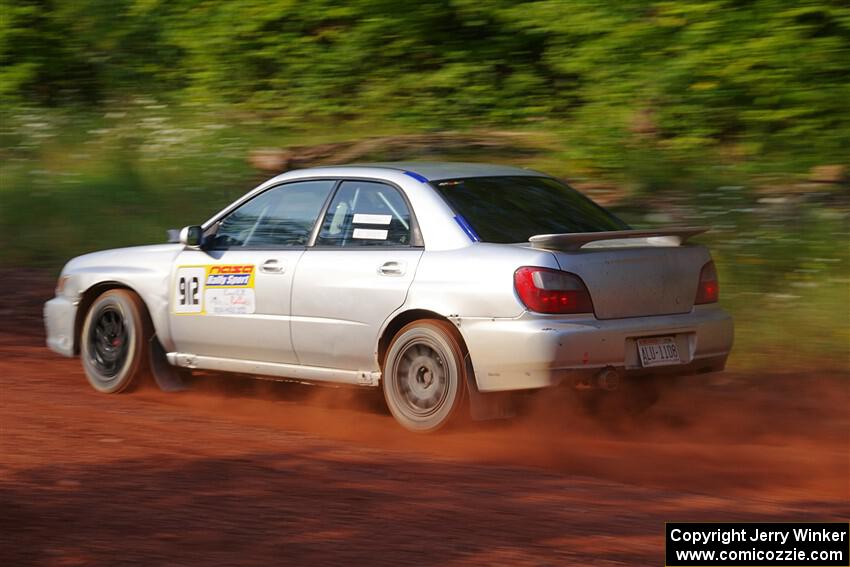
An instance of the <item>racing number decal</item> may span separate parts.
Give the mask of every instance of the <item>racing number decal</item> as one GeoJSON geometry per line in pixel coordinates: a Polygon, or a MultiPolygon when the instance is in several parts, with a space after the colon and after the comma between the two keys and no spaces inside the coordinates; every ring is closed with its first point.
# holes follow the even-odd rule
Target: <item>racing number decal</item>
{"type": "Polygon", "coordinates": [[[173,295],[173,309],[175,313],[192,313],[199,314],[203,312],[203,303],[202,301],[206,270],[204,266],[195,266],[191,267],[178,267],[175,279],[175,287],[173,295]]]}
{"type": "Polygon", "coordinates": [[[180,296],[179,305],[183,306],[192,305],[200,305],[199,290],[199,280],[196,276],[191,278],[191,283],[189,283],[185,277],[181,277],[178,284],[180,296]]]}
{"type": "Polygon", "coordinates": [[[176,270],[172,299],[173,311],[177,314],[249,314],[255,312],[254,277],[254,265],[227,265],[181,266],[176,270]]]}

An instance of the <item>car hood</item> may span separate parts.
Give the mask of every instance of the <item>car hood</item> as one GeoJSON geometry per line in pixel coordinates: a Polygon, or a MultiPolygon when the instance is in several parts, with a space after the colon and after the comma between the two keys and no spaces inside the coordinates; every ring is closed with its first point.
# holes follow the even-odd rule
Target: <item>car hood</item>
{"type": "Polygon", "coordinates": [[[63,268],[61,277],[65,279],[65,295],[75,299],[92,286],[109,282],[133,289],[147,300],[157,302],[165,299],[167,294],[167,285],[173,264],[177,256],[185,247],[180,244],[160,244],[153,245],[113,249],[86,254],[72,259],[63,268]]]}
{"type": "Polygon", "coordinates": [[[62,271],[63,275],[69,275],[87,272],[94,272],[101,273],[117,269],[130,272],[158,271],[170,268],[170,264],[184,247],[182,244],[158,244],[112,249],[95,252],[76,257],[69,261],[62,271]]]}

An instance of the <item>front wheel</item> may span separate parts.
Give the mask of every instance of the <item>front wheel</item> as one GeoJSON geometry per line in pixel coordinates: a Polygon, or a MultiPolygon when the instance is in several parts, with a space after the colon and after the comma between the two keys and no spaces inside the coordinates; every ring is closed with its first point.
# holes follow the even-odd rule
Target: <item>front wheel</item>
{"type": "Polygon", "coordinates": [[[462,406],[465,396],[464,352],[455,330],[450,323],[438,320],[414,321],[402,328],[394,338],[387,352],[382,380],[384,395],[388,408],[399,423],[410,431],[423,433],[436,431],[448,424],[462,406]]]}
{"type": "Polygon", "coordinates": [[[128,290],[116,289],[105,292],[94,301],[86,315],[81,336],[81,359],[88,381],[97,391],[105,393],[117,393],[128,389],[137,382],[146,367],[148,343],[151,333],[151,328],[144,305],[138,295],[128,290]]]}

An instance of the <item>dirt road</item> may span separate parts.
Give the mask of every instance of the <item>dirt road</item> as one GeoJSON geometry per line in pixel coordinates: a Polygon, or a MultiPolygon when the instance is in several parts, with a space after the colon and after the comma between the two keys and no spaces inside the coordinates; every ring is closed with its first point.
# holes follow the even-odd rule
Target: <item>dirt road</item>
{"type": "Polygon", "coordinates": [[[230,565],[313,564],[520,565],[662,565],[664,520],[845,520],[850,516],[848,424],[848,375],[728,375],[695,378],[686,390],[669,394],[641,420],[611,424],[581,415],[563,394],[537,399],[528,414],[509,424],[470,426],[442,435],[419,437],[402,432],[371,394],[207,375],[197,378],[190,392],[166,394],[150,389],[116,397],[96,394],[86,383],[78,362],[55,356],[40,345],[39,304],[50,291],[47,283],[17,290],[20,301],[0,314],[0,565],[230,565]]]}

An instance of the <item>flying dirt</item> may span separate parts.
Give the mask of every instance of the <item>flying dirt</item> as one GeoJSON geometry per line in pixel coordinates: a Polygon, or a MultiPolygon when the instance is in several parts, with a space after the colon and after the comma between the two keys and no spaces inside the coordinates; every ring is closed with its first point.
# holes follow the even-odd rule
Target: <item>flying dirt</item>
{"type": "Polygon", "coordinates": [[[78,361],[54,356],[43,346],[40,307],[52,291],[50,275],[23,271],[5,277],[5,296],[16,300],[0,312],[0,535],[0,563],[5,565],[236,564],[586,564],[635,565],[662,564],[665,521],[845,520],[849,516],[848,373],[729,372],[692,378],[688,387],[666,393],[655,407],[638,418],[586,415],[565,390],[531,398],[522,414],[510,422],[463,423],[445,433],[427,437],[412,435],[397,425],[373,391],[268,382],[218,374],[196,374],[188,391],[167,394],[148,387],[120,397],[96,394],[86,382],[78,361]]]}

